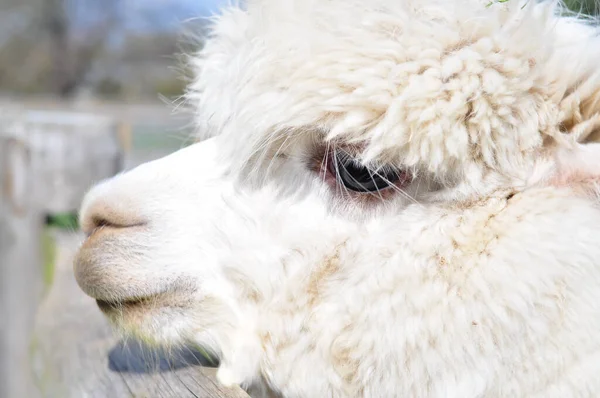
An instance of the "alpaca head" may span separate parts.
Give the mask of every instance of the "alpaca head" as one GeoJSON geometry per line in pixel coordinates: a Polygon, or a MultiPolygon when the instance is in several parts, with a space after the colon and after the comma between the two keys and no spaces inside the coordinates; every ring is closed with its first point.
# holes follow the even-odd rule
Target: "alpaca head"
{"type": "MultiPolygon", "coordinates": [[[[488,198],[504,198],[556,178],[558,152],[569,154],[598,130],[599,93],[598,56],[587,49],[600,44],[593,29],[580,21],[560,16],[556,4],[521,1],[488,4],[488,0],[387,0],[359,1],[251,0],[242,8],[227,8],[215,23],[204,49],[192,59],[198,75],[189,88],[188,99],[195,108],[200,141],[185,149],[99,184],[86,196],[81,213],[82,228],[89,234],[74,263],[77,281],[116,325],[143,338],[172,345],[190,339],[213,349],[222,359],[220,379],[241,384],[269,371],[263,354],[282,342],[289,329],[302,330],[303,318],[324,316],[326,304],[352,277],[377,270],[392,258],[410,261],[415,252],[432,254],[437,248],[410,244],[418,230],[437,227],[428,215],[445,211],[459,211],[488,198]]],[[[369,302],[354,302],[350,295],[346,304],[369,311],[369,302]]]]}

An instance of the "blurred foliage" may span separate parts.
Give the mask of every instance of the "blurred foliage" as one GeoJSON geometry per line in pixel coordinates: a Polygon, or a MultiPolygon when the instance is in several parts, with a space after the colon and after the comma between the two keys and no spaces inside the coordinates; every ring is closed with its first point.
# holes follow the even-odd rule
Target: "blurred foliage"
{"type": "Polygon", "coordinates": [[[60,214],[55,214],[48,216],[46,224],[49,226],[54,227],[59,229],[70,230],[78,230],[79,226],[78,218],[76,214],[68,213],[62,213],[60,214]]]}
{"type": "MultiPolygon", "coordinates": [[[[157,97],[161,94],[169,97],[182,95],[184,86],[180,80],[180,72],[172,68],[179,65],[174,56],[188,49],[180,47],[185,44],[177,29],[150,28],[136,30],[130,27],[122,14],[125,6],[132,7],[126,0],[0,0],[0,92],[8,94],[48,94],[67,98],[90,93],[97,96],[113,99],[157,97]]],[[[148,20],[148,24],[154,27],[159,21],[148,20]]],[[[191,30],[201,31],[200,27],[191,30]]]]}
{"type": "Polygon", "coordinates": [[[99,80],[95,87],[95,91],[98,96],[111,99],[120,97],[123,92],[123,84],[118,80],[108,76],[99,80]]]}
{"type": "Polygon", "coordinates": [[[42,237],[42,243],[43,265],[43,275],[44,285],[47,289],[50,285],[51,286],[54,278],[56,255],[56,244],[53,236],[50,230],[44,229],[42,237]]]}
{"type": "Polygon", "coordinates": [[[77,215],[72,213],[62,213],[48,216],[46,220],[46,227],[43,232],[42,237],[43,272],[44,285],[48,288],[52,283],[54,278],[56,257],[56,244],[52,230],[55,229],[69,231],[75,231],[79,229],[79,224],[77,215]]]}
{"type": "Polygon", "coordinates": [[[187,85],[183,79],[164,79],[155,82],[154,86],[154,90],[159,94],[166,97],[170,98],[177,97],[183,94],[187,85]]]}
{"type": "Polygon", "coordinates": [[[564,0],[565,3],[569,9],[575,12],[593,16],[596,16],[600,14],[600,1],[596,0],[564,0]]]}

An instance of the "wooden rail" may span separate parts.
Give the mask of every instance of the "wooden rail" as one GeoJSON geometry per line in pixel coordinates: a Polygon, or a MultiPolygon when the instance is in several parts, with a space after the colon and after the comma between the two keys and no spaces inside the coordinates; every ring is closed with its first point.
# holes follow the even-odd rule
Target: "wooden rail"
{"type": "Polygon", "coordinates": [[[85,296],[77,287],[72,274],[72,256],[81,240],[80,233],[54,233],[57,249],[53,282],[45,287],[42,264],[41,241],[45,215],[76,211],[84,194],[93,183],[121,171],[124,163],[124,148],[131,143],[130,130],[109,119],[93,115],[50,111],[42,112],[22,111],[0,115],[0,398],[69,397],[249,397],[240,388],[226,389],[218,385],[214,376],[215,371],[198,350],[189,348],[176,352],[163,353],[151,350],[134,341],[122,342],[114,335],[92,299],[85,296]]]}

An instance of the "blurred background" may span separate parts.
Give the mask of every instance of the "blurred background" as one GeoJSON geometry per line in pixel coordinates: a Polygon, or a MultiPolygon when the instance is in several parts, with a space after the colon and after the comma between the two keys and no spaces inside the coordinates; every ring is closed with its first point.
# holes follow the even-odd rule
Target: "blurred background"
{"type": "Polygon", "coordinates": [[[219,6],[219,0],[1,0],[0,8],[0,90],[4,96],[42,96],[66,99],[97,97],[106,100],[137,101],[156,100],[158,95],[174,96],[181,93],[183,86],[175,58],[182,50],[182,33],[185,29],[198,33],[198,25],[202,24],[201,18],[212,14],[219,6]]]}
{"type": "MultiPolygon", "coordinates": [[[[93,302],[78,290],[72,275],[72,256],[82,239],[76,216],[79,204],[87,189],[95,182],[147,161],[161,157],[190,143],[192,128],[189,113],[177,109],[189,75],[183,56],[201,48],[207,19],[225,5],[228,0],[0,0],[0,398],[48,396],[52,397],[131,396],[136,388],[147,388],[158,380],[152,376],[143,382],[114,377],[113,372],[127,373],[132,367],[116,349],[122,345],[112,334],[93,302]]],[[[597,16],[599,8],[597,0],[570,0],[565,3],[574,11],[597,16]]]]}
{"type": "Polygon", "coordinates": [[[31,109],[53,109],[86,111],[103,114],[129,122],[136,144],[144,145],[138,140],[148,140],[148,145],[178,145],[172,141],[173,133],[183,138],[184,132],[179,128],[186,127],[184,115],[179,113],[170,118],[173,107],[164,104],[175,102],[182,93],[189,75],[183,55],[201,47],[203,28],[208,17],[216,12],[227,0],[0,0],[0,110],[13,108],[17,105],[31,109]],[[139,132],[151,134],[140,138],[139,132]]]}
{"type": "Polygon", "coordinates": [[[190,76],[183,57],[201,48],[207,19],[221,8],[227,0],[0,0],[0,398],[112,396],[155,396],[156,378],[134,381],[114,376],[115,371],[139,373],[145,369],[165,367],[163,358],[130,358],[123,353],[136,353],[136,347],[118,350],[122,344],[113,336],[93,302],[79,292],[72,276],[72,256],[82,239],[77,220],[77,208],[87,189],[95,182],[150,160],[162,157],[190,143],[192,131],[190,113],[179,109],[179,99],[190,76]]]}

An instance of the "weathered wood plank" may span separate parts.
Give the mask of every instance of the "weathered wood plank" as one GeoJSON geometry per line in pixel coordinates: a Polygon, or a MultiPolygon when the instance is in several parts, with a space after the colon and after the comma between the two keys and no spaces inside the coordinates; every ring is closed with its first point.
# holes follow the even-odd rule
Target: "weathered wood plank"
{"type": "Polygon", "coordinates": [[[42,274],[40,270],[40,233],[43,220],[40,214],[34,206],[28,193],[33,183],[29,178],[29,150],[23,143],[13,137],[8,137],[0,133],[0,397],[35,397],[31,381],[31,374],[28,361],[28,353],[29,333],[33,328],[35,307],[40,297],[42,288],[42,274]]]}
{"type": "Polygon", "coordinates": [[[36,325],[35,346],[33,352],[37,380],[44,397],[78,398],[83,397],[195,397],[248,398],[247,394],[238,388],[227,389],[218,385],[215,378],[215,370],[197,365],[204,361],[194,361],[194,356],[179,354],[167,364],[160,354],[154,354],[130,341],[126,346],[115,336],[107,322],[96,306],[95,302],[80,291],[73,277],[71,268],[72,258],[83,237],[78,234],[57,233],[58,254],[54,284],[40,307],[36,325]],[[169,367],[176,369],[168,372],[169,367]]]}
{"type": "Polygon", "coordinates": [[[30,389],[31,381],[28,357],[29,334],[33,326],[35,307],[40,298],[42,281],[42,276],[40,271],[39,236],[41,220],[35,212],[29,212],[8,218],[5,211],[4,216],[0,216],[0,397],[34,397],[34,392],[30,389]]]}
{"type": "Polygon", "coordinates": [[[63,112],[26,111],[19,115],[21,119],[3,134],[15,137],[27,145],[30,155],[29,178],[35,182],[29,191],[35,207],[48,213],[56,213],[76,211],[83,197],[92,184],[102,179],[112,176],[123,168],[123,156],[117,124],[111,119],[94,115],[63,112]]]}
{"type": "Polygon", "coordinates": [[[41,235],[45,213],[76,210],[85,192],[97,180],[113,175],[121,169],[121,160],[116,131],[108,120],[87,115],[69,114],[58,115],[49,113],[15,110],[1,115],[0,120],[0,320],[2,327],[0,334],[0,378],[0,398],[34,397],[29,358],[29,346],[36,308],[41,297],[43,282],[41,251],[41,235]]]}

